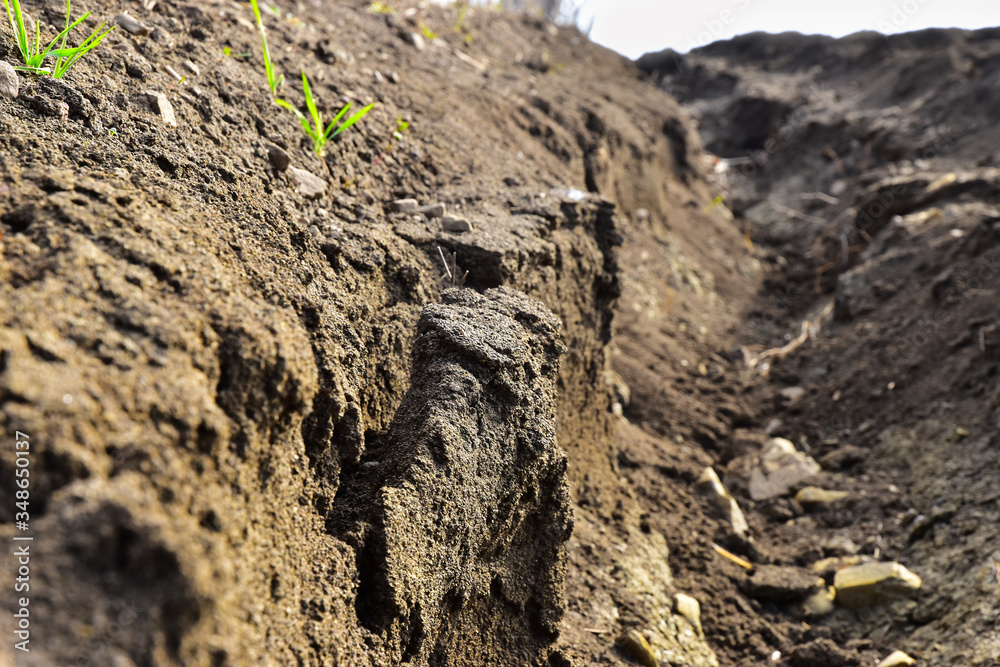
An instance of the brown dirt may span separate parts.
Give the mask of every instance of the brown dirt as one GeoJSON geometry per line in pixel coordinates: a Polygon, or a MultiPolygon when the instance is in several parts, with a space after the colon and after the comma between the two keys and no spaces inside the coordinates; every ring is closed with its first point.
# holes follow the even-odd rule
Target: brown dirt
{"type": "MultiPolygon", "coordinates": [[[[709,203],[720,192],[692,125],[678,104],[631,64],[568,29],[493,11],[403,7],[388,16],[367,11],[367,3],[277,3],[286,15],[264,17],[287,98],[299,105],[295,74],[305,66],[327,117],[348,100],[379,104],[317,159],[291,115],[270,103],[249,7],[233,2],[161,2],[150,12],[133,3],[95,2],[86,7],[102,18],[126,8],[156,30],[144,37],[117,30],[61,83],[21,75],[19,97],[0,101],[2,274],[0,330],[0,480],[13,491],[15,431],[31,441],[32,653],[3,644],[2,658],[12,664],[219,665],[626,665],[634,660],[614,640],[631,628],[645,635],[662,664],[714,665],[795,664],[868,664],[899,647],[931,664],[989,665],[1000,656],[994,625],[999,590],[988,571],[1000,495],[995,474],[996,383],[994,177],[987,164],[935,195],[928,185],[970,152],[942,156],[931,178],[895,193],[901,215],[929,204],[966,206],[904,232],[886,224],[865,255],[816,279],[851,204],[832,211],[831,225],[766,224],[768,192],[799,192],[780,170],[731,197],[752,228],[709,203]],[[747,594],[746,571],[715,554],[713,541],[759,564],[807,565],[850,541],[861,552],[901,560],[925,579],[918,600],[816,620],[747,594]],[[724,467],[757,448],[775,416],[781,433],[827,463],[817,481],[853,494],[833,509],[807,512],[790,498],[758,502],[733,489],[750,522],[752,541],[733,538],[694,485],[704,466],[724,467]],[[452,295],[469,327],[434,319],[444,286],[438,246],[468,272],[466,289],[519,289],[559,316],[564,352],[556,372],[548,315],[531,301],[505,309],[504,337],[484,301],[452,295]],[[838,319],[764,377],[747,370],[740,346],[773,347],[836,295],[838,319]],[[270,143],[328,183],[326,193],[311,201],[267,161],[270,143]],[[437,219],[392,212],[393,199],[443,203],[475,225],[465,235],[443,232],[437,219]],[[179,125],[168,128],[147,100],[147,90],[167,93],[179,125]],[[700,600],[702,632],[674,609],[678,591],[700,600]],[[415,344],[420,313],[448,339],[474,342],[415,344]],[[539,333],[545,353],[519,351],[519,327],[539,333]],[[937,522],[909,541],[910,507],[937,522]],[[187,58],[199,68],[180,85],[165,71],[187,58]],[[777,393],[792,384],[806,389],[791,404],[777,393]],[[400,141],[392,138],[399,117],[411,123],[400,141]],[[416,48],[423,25],[439,37],[416,48]],[[497,349],[519,363],[495,365],[497,349]],[[440,407],[472,405],[452,418],[440,407]]],[[[877,152],[849,178],[855,214],[869,212],[890,158],[877,152]]],[[[986,37],[978,41],[912,46],[973,60],[979,72],[993,72],[986,37]]],[[[16,536],[13,498],[4,493],[0,540],[16,536]]],[[[24,3],[46,23],[60,23],[58,3],[24,3]]],[[[5,560],[0,588],[12,590],[15,564],[5,560]]],[[[686,99],[705,127],[715,115],[686,99]]],[[[1,601],[6,618],[18,608],[11,593],[1,601]]],[[[905,151],[882,133],[875,145],[905,151]]],[[[0,55],[13,63],[12,43],[4,40],[0,55]]]]}

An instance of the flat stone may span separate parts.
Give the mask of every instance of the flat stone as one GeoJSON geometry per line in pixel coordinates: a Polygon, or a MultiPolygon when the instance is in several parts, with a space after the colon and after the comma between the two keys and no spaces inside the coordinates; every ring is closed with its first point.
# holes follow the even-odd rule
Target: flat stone
{"type": "Polygon", "coordinates": [[[848,492],[828,490],[812,486],[808,486],[799,490],[794,499],[805,507],[814,507],[820,505],[832,503],[843,499],[849,496],[848,492]]]}
{"type": "Polygon", "coordinates": [[[294,167],[289,167],[287,172],[291,178],[298,186],[297,191],[309,199],[317,199],[322,196],[326,189],[327,185],[326,181],[305,170],[294,167]]]}
{"type": "Polygon", "coordinates": [[[749,526],[737,502],[728,492],[714,470],[710,467],[706,467],[697,483],[698,490],[708,497],[717,513],[729,522],[734,532],[743,538],[749,531],[749,526]]]}
{"type": "Polygon", "coordinates": [[[417,199],[407,198],[394,201],[391,205],[391,209],[395,212],[406,214],[408,215],[417,212],[419,204],[417,199]]]}
{"type": "Polygon", "coordinates": [[[430,218],[439,218],[445,216],[445,208],[444,204],[438,203],[434,203],[418,208],[416,212],[424,215],[430,218]]]}
{"type": "Polygon", "coordinates": [[[12,99],[17,97],[19,90],[19,79],[13,66],[5,61],[0,61],[0,96],[12,99]]]}
{"type": "Polygon", "coordinates": [[[679,614],[689,621],[696,631],[699,636],[703,636],[703,631],[700,619],[700,604],[697,599],[682,593],[676,593],[674,596],[674,611],[679,614]]]}
{"type": "Polygon", "coordinates": [[[472,226],[471,222],[464,218],[448,215],[441,217],[442,229],[447,232],[458,233],[464,233],[472,230],[472,226]]]}
{"type": "Polygon", "coordinates": [[[835,575],[834,584],[837,594],[837,602],[844,607],[857,608],[877,605],[889,599],[913,596],[922,584],[921,578],[897,562],[878,562],[862,564],[838,570],[835,575]]]}
{"type": "Polygon", "coordinates": [[[804,568],[787,566],[759,565],[748,575],[744,585],[749,596],[761,601],[778,602],[792,602],[804,600],[817,591],[825,589],[825,582],[814,573],[804,568]]]}
{"type": "Polygon", "coordinates": [[[916,660],[911,657],[904,652],[899,650],[897,650],[878,663],[877,667],[901,667],[916,664],[916,660]]]}
{"type": "Polygon", "coordinates": [[[287,151],[274,144],[268,144],[267,150],[269,162],[280,172],[286,171],[290,165],[291,158],[287,151]]]}
{"type": "Polygon", "coordinates": [[[153,110],[160,114],[165,124],[171,127],[177,127],[177,121],[171,103],[164,93],[153,91],[147,91],[146,96],[153,110]]]}
{"type": "Polygon", "coordinates": [[[123,29],[133,35],[142,36],[148,36],[152,29],[139,20],[127,13],[121,13],[115,16],[115,22],[123,29]]]}

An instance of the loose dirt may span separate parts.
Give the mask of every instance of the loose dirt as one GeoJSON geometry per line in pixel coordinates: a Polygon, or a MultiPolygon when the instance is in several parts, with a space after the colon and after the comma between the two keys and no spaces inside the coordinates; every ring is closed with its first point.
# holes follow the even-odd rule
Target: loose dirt
{"type": "MultiPolygon", "coordinates": [[[[327,119],[349,101],[376,108],[316,157],[293,116],[270,102],[250,7],[230,2],[93,2],[85,7],[101,20],[127,10],[151,30],[145,35],[117,29],[61,81],[20,75],[18,97],[0,99],[0,229],[2,233],[0,343],[0,485],[13,490],[16,431],[31,442],[31,654],[2,645],[10,664],[227,665],[538,664],[869,665],[900,648],[925,664],[991,665],[1000,661],[995,531],[1000,512],[997,471],[996,175],[988,146],[997,49],[994,34],[951,32],[831,41],[755,36],[639,68],[568,29],[496,11],[395,4],[393,13],[371,12],[368,3],[279,3],[264,19],[286,100],[303,107],[297,75],[304,67],[327,119]],[[900,562],[924,579],[917,597],[807,618],[799,603],[765,598],[759,580],[722,552],[762,565],[809,567],[823,557],[856,555],[900,562]],[[824,468],[806,483],[849,493],[845,500],[809,508],[787,496],[755,502],[737,480],[771,434],[786,437],[824,468]],[[449,279],[440,260],[453,255],[466,289],[514,288],[543,303],[505,307],[501,337],[485,302],[448,293],[469,325],[433,318],[449,279]],[[737,537],[696,483],[708,465],[718,470],[749,522],[749,537],[737,537]],[[799,336],[803,319],[817,324],[801,346],[763,368],[746,360],[799,336]],[[409,197],[458,219],[447,232],[436,212],[404,213],[395,202],[409,197]],[[422,312],[422,331],[444,331],[411,359],[422,312]],[[279,157],[323,181],[309,192],[279,157]],[[464,447],[495,433],[511,452],[464,447]],[[473,405],[465,418],[441,419],[438,405],[473,405]],[[421,436],[412,461],[402,454],[408,429],[421,436]],[[653,653],[643,658],[639,641],[615,643],[634,629],[653,653]],[[941,119],[959,105],[968,112],[945,128],[941,119]],[[678,593],[700,602],[697,616],[678,593]]],[[[19,536],[11,493],[0,506],[0,538],[19,536]]],[[[60,3],[23,3],[44,24],[61,24],[60,3]]],[[[17,569],[8,557],[0,581],[9,592],[17,569]]],[[[2,39],[0,57],[15,63],[13,41],[2,39]]],[[[6,616],[19,608],[12,593],[1,600],[6,616]]]]}

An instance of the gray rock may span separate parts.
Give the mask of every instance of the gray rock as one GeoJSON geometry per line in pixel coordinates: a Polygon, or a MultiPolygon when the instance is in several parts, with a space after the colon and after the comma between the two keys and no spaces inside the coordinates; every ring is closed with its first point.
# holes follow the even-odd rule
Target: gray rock
{"type": "Polygon", "coordinates": [[[16,72],[13,67],[5,61],[0,61],[0,96],[12,99],[17,97],[19,89],[19,79],[16,72]]]}
{"type": "Polygon", "coordinates": [[[470,290],[446,290],[441,303],[424,306],[413,348],[412,382],[381,444],[372,455],[380,465],[362,467],[346,481],[328,525],[355,548],[365,564],[359,570],[358,592],[377,604],[366,605],[364,623],[374,628],[392,628],[389,641],[406,650],[414,664],[426,664],[431,653],[451,654],[467,644],[490,645],[495,664],[524,664],[547,647],[564,613],[565,542],[570,536],[572,512],[566,478],[566,455],[556,444],[555,409],[558,360],[565,348],[560,341],[560,321],[541,304],[517,291],[501,288],[480,294],[470,290]],[[480,619],[492,619],[484,628],[480,619]]]}
{"type": "Polygon", "coordinates": [[[811,458],[797,451],[791,442],[782,438],[772,438],[765,445],[761,453],[759,465],[751,471],[749,482],[749,491],[752,499],[758,501],[790,494],[791,488],[820,471],[820,466],[811,458]]]}
{"type": "Polygon", "coordinates": [[[424,215],[430,218],[439,218],[445,216],[445,208],[444,204],[438,203],[434,203],[418,208],[416,212],[424,215]]]}
{"type": "Polygon", "coordinates": [[[153,110],[159,113],[165,124],[171,127],[177,127],[177,121],[171,103],[164,93],[153,91],[147,91],[146,96],[153,110]]]}
{"type": "Polygon", "coordinates": [[[306,170],[293,167],[289,167],[287,172],[292,181],[296,183],[298,192],[309,199],[317,199],[323,195],[327,188],[327,184],[325,180],[316,176],[310,172],[306,170]]]}
{"type": "Polygon", "coordinates": [[[473,229],[471,222],[464,218],[450,215],[446,215],[441,218],[442,229],[447,232],[458,233],[463,233],[471,231],[473,229]]]}
{"type": "Polygon", "coordinates": [[[761,601],[776,602],[792,602],[804,600],[818,591],[825,589],[825,582],[809,569],[787,566],[759,565],[748,575],[745,584],[747,595],[761,601]]]}
{"type": "Polygon", "coordinates": [[[127,13],[119,13],[114,19],[117,24],[132,35],[143,36],[148,36],[152,29],[139,20],[127,13]]]}
{"type": "Polygon", "coordinates": [[[291,159],[289,154],[279,146],[272,144],[268,144],[267,150],[268,159],[272,166],[280,172],[284,172],[289,168],[291,159]]]}
{"type": "Polygon", "coordinates": [[[390,208],[395,212],[402,213],[407,215],[415,213],[417,211],[419,204],[416,199],[408,198],[393,201],[390,208]]]}

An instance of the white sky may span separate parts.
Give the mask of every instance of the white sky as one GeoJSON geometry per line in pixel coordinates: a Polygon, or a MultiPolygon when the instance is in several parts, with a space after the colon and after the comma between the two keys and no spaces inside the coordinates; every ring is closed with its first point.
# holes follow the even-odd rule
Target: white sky
{"type": "Polygon", "coordinates": [[[904,32],[931,27],[956,27],[970,29],[1000,25],[1000,0],[809,0],[585,0],[579,24],[585,29],[593,18],[592,40],[631,58],[669,47],[681,52],[715,41],[754,31],[779,32],[793,30],[808,34],[819,33],[840,36],[867,29],[888,33],[904,32]]]}

